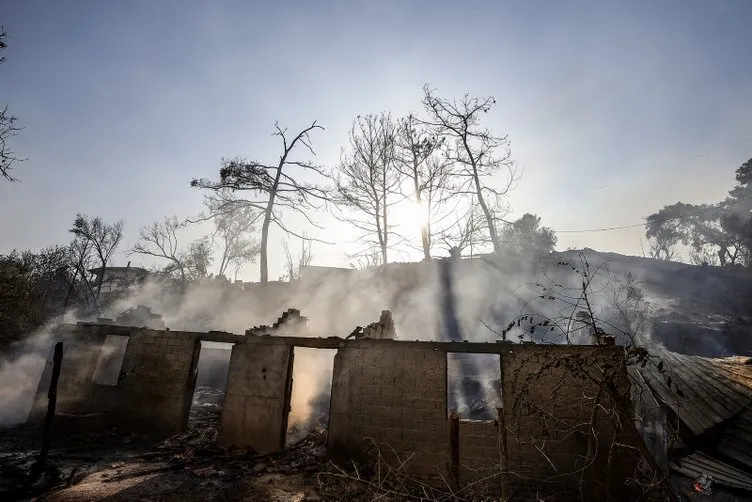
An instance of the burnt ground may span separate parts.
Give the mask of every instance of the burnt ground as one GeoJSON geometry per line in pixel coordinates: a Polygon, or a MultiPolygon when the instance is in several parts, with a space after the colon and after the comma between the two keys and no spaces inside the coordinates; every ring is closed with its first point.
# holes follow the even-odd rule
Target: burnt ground
{"type": "MultiPolygon", "coordinates": [[[[218,413],[217,408],[207,407],[194,413],[186,432],[161,440],[123,432],[113,429],[101,432],[57,435],[50,453],[48,471],[35,487],[21,485],[37,454],[41,431],[37,428],[7,430],[0,434],[0,501],[31,500],[52,502],[107,501],[264,501],[277,502],[329,501],[418,500],[415,496],[400,496],[389,489],[378,489],[373,481],[359,481],[326,463],[326,434],[324,429],[315,427],[304,439],[280,452],[262,455],[246,450],[229,450],[215,445],[218,413]]],[[[675,474],[672,483],[680,500],[704,502],[740,502],[748,499],[745,494],[734,493],[715,487],[710,495],[694,491],[692,480],[675,474]]],[[[447,494],[422,500],[500,500],[495,498],[456,498],[447,494]]]]}
{"type": "Polygon", "coordinates": [[[42,430],[36,427],[17,428],[0,432],[0,500],[27,500],[52,501],[85,501],[102,500],[125,501],[156,501],[253,500],[286,501],[321,500],[317,493],[317,473],[326,470],[326,430],[315,424],[302,440],[275,454],[261,455],[249,450],[230,450],[216,445],[220,408],[209,393],[204,401],[193,405],[187,431],[165,439],[157,439],[144,435],[129,434],[113,429],[95,433],[55,433],[49,455],[48,470],[34,486],[26,482],[30,467],[38,454],[42,430]]]}
{"type": "MultiPolygon", "coordinates": [[[[231,501],[235,500],[285,502],[321,501],[474,500],[483,501],[500,500],[493,497],[456,496],[444,490],[434,491],[392,470],[390,483],[342,470],[326,462],[326,418],[317,415],[306,428],[300,427],[289,432],[287,449],[276,453],[263,455],[250,450],[229,449],[216,445],[222,398],[222,391],[201,387],[196,392],[187,430],[166,439],[128,433],[114,429],[86,433],[56,432],[49,455],[47,472],[34,485],[28,483],[28,473],[38,454],[41,437],[40,427],[22,427],[0,431],[0,501],[31,500],[55,502],[92,501],[231,501]]],[[[735,493],[713,485],[712,493],[702,494],[694,489],[693,480],[674,474],[672,483],[681,501],[734,502],[748,500],[747,494],[735,493]]],[[[58,417],[58,424],[64,425],[63,417],[58,417]]]]}

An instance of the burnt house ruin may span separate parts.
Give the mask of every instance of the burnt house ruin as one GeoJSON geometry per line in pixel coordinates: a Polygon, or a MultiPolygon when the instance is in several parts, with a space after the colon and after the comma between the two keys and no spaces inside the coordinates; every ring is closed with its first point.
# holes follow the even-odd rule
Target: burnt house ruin
{"type": "MultiPolygon", "coordinates": [[[[501,343],[394,341],[393,324],[388,314],[355,339],[296,336],[292,331],[305,328],[305,318],[291,309],[275,325],[252,328],[244,336],[221,332],[196,333],[91,323],[61,326],[58,337],[65,342],[65,355],[58,391],[58,423],[91,428],[115,426],[122,430],[171,435],[186,428],[196,383],[201,342],[233,343],[217,440],[223,445],[268,453],[284,448],[288,424],[295,347],[335,350],[328,421],[328,456],[335,460],[367,460],[376,447],[386,460],[399,463],[412,476],[425,482],[458,486],[482,482],[506,493],[549,485],[579,493],[584,487],[597,499],[621,496],[625,481],[636,475],[640,462],[639,434],[614,401],[630,402],[623,348],[612,346],[577,346],[501,343]],[[491,355],[500,381],[494,388],[494,413],[484,420],[462,419],[451,407],[448,371],[452,355],[491,355]],[[608,378],[606,392],[604,381],[581,368],[595,368],[608,378]],[[110,367],[108,378],[101,377],[104,367],[110,367]]],[[[37,420],[43,409],[42,391],[29,419],[37,420]]]]}

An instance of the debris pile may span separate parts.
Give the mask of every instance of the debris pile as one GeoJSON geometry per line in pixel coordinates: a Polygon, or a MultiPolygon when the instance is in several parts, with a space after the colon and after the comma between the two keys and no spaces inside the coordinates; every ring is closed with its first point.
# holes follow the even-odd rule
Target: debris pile
{"type": "Polygon", "coordinates": [[[116,324],[141,327],[147,327],[152,329],[161,330],[165,330],[165,324],[160,315],[152,312],[150,307],[139,305],[137,307],[129,309],[120,314],[116,319],[116,324]]]}
{"type": "MultiPolygon", "coordinates": [[[[142,485],[144,492],[135,500],[151,500],[160,499],[157,493],[149,490],[163,490],[168,486],[170,495],[193,500],[214,500],[222,494],[237,494],[259,477],[285,475],[306,477],[313,487],[315,474],[326,469],[326,427],[316,426],[301,440],[281,451],[262,455],[250,449],[231,449],[216,444],[217,422],[209,426],[195,415],[186,431],[157,442],[147,436],[128,434],[112,429],[105,432],[60,436],[49,454],[50,468],[37,483],[30,482],[28,472],[37,455],[38,430],[19,430],[0,436],[0,500],[18,500],[48,494],[49,500],[57,500],[55,492],[72,492],[67,496],[61,496],[61,500],[89,499],[86,490],[91,489],[98,493],[116,493],[135,482],[142,485]],[[160,480],[153,486],[149,484],[151,480],[160,480]]],[[[198,394],[197,403],[208,405],[219,396],[214,388],[198,394]]],[[[197,416],[203,409],[210,410],[213,406],[195,406],[197,416]]]]}
{"type": "Polygon", "coordinates": [[[314,399],[309,402],[312,409],[311,413],[305,421],[296,423],[289,426],[287,431],[286,442],[287,445],[295,444],[311,435],[317,436],[323,434],[325,435],[328,427],[329,417],[329,403],[331,396],[330,391],[322,392],[314,399]]]}
{"type": "Polygon", "coordinates": [[[96,323],[103,324],[115,324],[124,326],[145,327],[157,330],[164,330],[166,326],[161,315],[152,312],[150,307],[139,305],[138,306],[125,310],[115,319],[101,317],[97,317],[96,323]]]}
{"type": "Polygon", "coordinates": [[[392,315],[391,310],[383,310],[380,317],[379,321],[370,324],[365,327],[357,326],[355,329],[347,338],[351,338],[360,339],[364,338],[383,339],[396,339],[396,333],[395,326],[392,315]]]}
{"type": "Polygon", "coordinates": [[[195,388],[192,405],[195,408],[202,408],[213,409],[221,411],[224,398],[224,392],[215,388],[207,386],[198,386],[195,388]]]}
{"type": "Polygon", "coordinates": [[[305,335],[307,331],[308,318],[300,315],[300,310],[291,308],[282,314],[272,326],[264,325],[255,326],[245,331],[246,336],[263,336],[267,335],[286,336],[296,336],[305,335]]]}
{"type": "Polygon", "coordinates": [[[696,492],[700,494],[708,496],[712,494],[712,490],[713,478],[705,474],[700,474],[694,481],[693,485],[696,492]]]}

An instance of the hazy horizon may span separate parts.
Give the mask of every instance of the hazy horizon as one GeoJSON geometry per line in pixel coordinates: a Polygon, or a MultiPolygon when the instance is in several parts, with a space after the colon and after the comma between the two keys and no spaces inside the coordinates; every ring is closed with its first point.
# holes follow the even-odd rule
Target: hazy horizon
{"type": "MultiPolygon", "coordinates": [[[[10,144],[16,155],[29,160],[15,165],[19,183],[0,182],[2,252],[67,243],[76,212],[127,222],[123,250],[135,242],[138,228],[168,215],[191,216],[201,210],[202,194],[188,185],[193,177],[216,177],[220,158],[239,155],[265,160],[278,156],[278,143],[271,136],[275,120],[295,131],[316,120],[327,129],[312,136],[318,164],[335,167],[355,116],[388,109],[395,117],[420,110],[421,88],[427,82],[446,97],[495,95],[497,102],[486,123],[496,134],[509,134],[513,159],[526,172],[511,197],[512,219],[530,211],[541,216],[543,224],[560,231],[631,225],[673,201],[696,203],[720,201],[734,184],[734,169],[752,156],[752,68],[752,45],[746,40],[752,4],[744,1],[674,1],[666,2],[480,2],[419,4],[415,2],[290,3],[264,6],[242,2],[133,2],[129,4],[9,2],[0,21],[7,33],[6,61],[0,68],[0,104],[7,104],[25,128],[10,144]]],[[[335,246],[314,243],[314,265],[347,267],[353,234],[347,225],[323,214],[315,217],[327,230],[306,229],[300,218],[292,218],[294,229],[336,242],[335,246]]],[[[558,233],[558,250],[576,246],[642,256],[643,227],[609,232],[558,233]]],[[[270,280],[282,276],[281,231],[270,236],[270,280]]],[[[119,253],[114,264],[152,265],[149,260],[119,253]]],[[[258,265],[250,265],[241,278],[258,280],[258,265]]]]}

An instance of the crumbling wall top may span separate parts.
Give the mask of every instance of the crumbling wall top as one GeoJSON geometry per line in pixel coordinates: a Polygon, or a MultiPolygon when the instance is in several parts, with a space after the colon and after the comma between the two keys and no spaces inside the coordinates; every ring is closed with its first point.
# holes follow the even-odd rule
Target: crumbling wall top
{"type": "Polygon", "coordinates": [[[275,335],[279,336],[294,335],[304,335],[308,334],[308,318],[300,315],[300,310],[291,308],[282,314],[272,326],[265,325],[255,326],[245,331],[246,336],[256,336],[275,335]]]}

